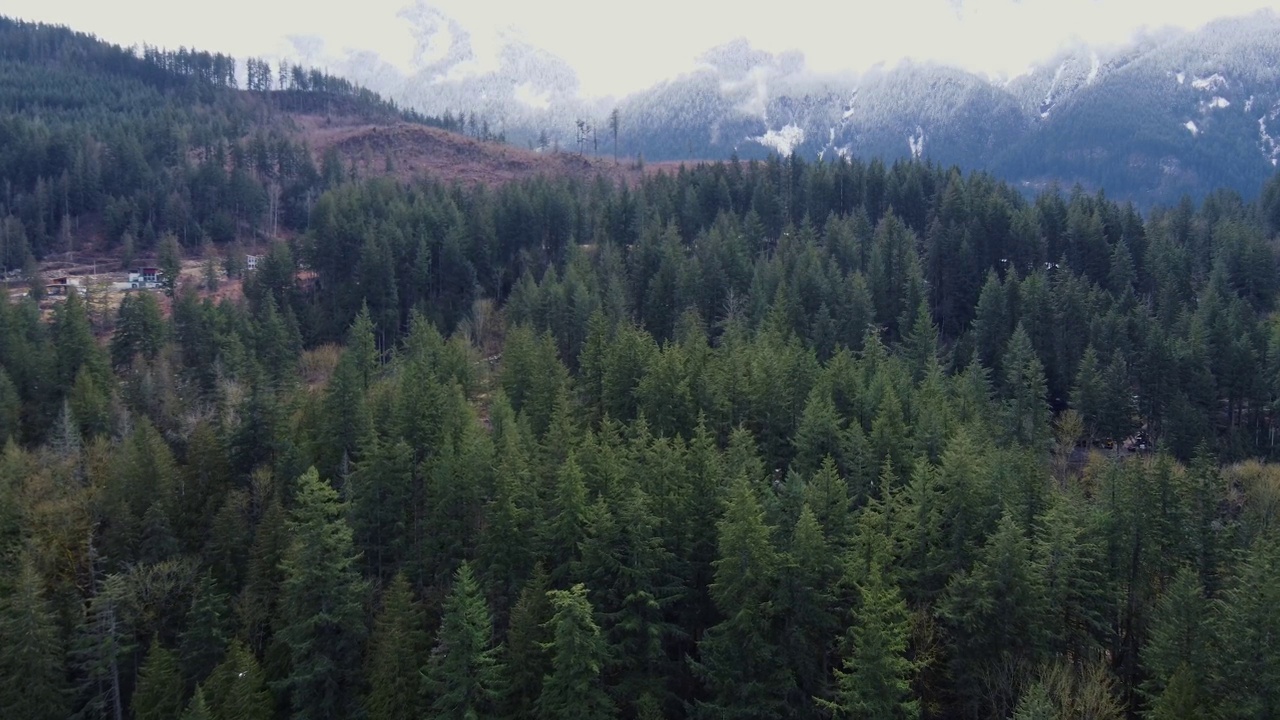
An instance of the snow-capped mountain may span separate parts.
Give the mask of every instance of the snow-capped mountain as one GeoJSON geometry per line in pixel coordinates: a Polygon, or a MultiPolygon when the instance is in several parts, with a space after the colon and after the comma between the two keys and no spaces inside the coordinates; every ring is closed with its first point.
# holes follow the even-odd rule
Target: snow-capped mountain
{"type": "MultiPolygon", "coordinates": [[[[909,62],[872,69],[859,75],[821,76],[807,70],[801,52],[770,54],[739,40],[706,52],[693,71],[622,99],[582,99],[573,70],[557,57],[514,39],[489,67],[477,67],[465,30],[426,10],[416,21],[424,39],[448,35],[448,51],[424,60],[411,76],[354,56],[339,71],[427,112],[473,110],[501,126],[513,142],[527,142],[543,133],[571,139],[576,119],[585,118],[603,129],[613,107],[620,112],[619,153],[655,160],[765,157],[774,152],[816,160],[843,157],[919,158],[967,169],[987,169],[1028,189],[1077,183],[1145,203],[1176,201],[1183,192],[1198,196],[1222,185],[1252,195],[1280,162],[1280,17],[1270,11],[1214,22],[1195,32],[1165,30],[1146,34],[1124,47],[1073,47],[1011,79],[986,77],[940,65],[909,62]]],[[[612,138],[600,142],[600,152],[612,151],[612,138]]]]}

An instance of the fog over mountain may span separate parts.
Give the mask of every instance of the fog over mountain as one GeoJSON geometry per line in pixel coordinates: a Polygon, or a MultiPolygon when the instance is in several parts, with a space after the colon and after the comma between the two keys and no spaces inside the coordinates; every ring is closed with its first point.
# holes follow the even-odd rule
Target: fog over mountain
{"type": "MultiPolygon", "coordinates": [[[[1224,186],[1252,195],[1280,158],[1277,128],[1280,94],[1275,58],[1280,54],[1280,19],[1264,2],[1229,0],[1198,8],[1133,1],[1104,3],[1069,0],[913,0],[873,11],[801,0],[767,11],[715,3],[690,7],[668,0],[608,11],[574,0],[555,0],[540,7],[438,0],[405,6],[398,0],[372,0],[342,14],[306,13],[306,22],[294,21],[286,3],[267,11],[233,0],[227,12],[172,29],[162,7],[146,37],[175,45],[188,39],[228,50],[321,66],[429,114],[470,113],[515,144],[537,147],[546,143],[575,150],[579,119],[597,127],[588,151],[613,153],[608,113],[619,110],[618,153],[652,160],[746,158],[795,153],[808,161],[846,156],[925,159],[970,169],[988,169],[1028,189],[1079,183],[1147,204],[1224,186]],[[201,40],[241,10],[263,21],[201,40]]],[[[78,24],[116,41],[129,41],[112,30],[112,16],[88,13],[78,24]]],[[[58,20],[56,3],[32,4],[32,17],[58,20]]]]}
{"type": "Polygon", "coordinates": [[[1280,19],[1270,10],[1212,22],[1196,30],[1165,29],[1141,32],[1126,44],[1108,45],[1076,43],[1012,76],[976,72],[935,61],[906,59],[858,71],[822,72],[811,66],[802,50],[771,52],[742,37],[703,52],[689,70],[622,97],[588,97],[572,64],[516,35],[505,37],[496,56],[483,62],[468,28],[439,9],[421,5],[402,14],[411,23],[421,52],[413,69],[399,68],[364,50],[335,57],[316,38],[293,38],[293,57],[320,64],[429,113],[474,112],[516,143],[536,145],[541,137],[572,147],[578,118],[595,123],[600,153],[612,151],[606,117],[615,106],[620,114],[619,153],[656,160],[764,157],[774,152],[812,160],[842,156],[919,157],[968,169],[986,168],[1033,191],[1054,182],[1098,187],[1145,204],[1203,194],[1211,186],[1225,185],[1250,195],[1273,169],[1280,153],[1273,131],[1280,109],[1276,59],[1280,52],[1280,19]]]}

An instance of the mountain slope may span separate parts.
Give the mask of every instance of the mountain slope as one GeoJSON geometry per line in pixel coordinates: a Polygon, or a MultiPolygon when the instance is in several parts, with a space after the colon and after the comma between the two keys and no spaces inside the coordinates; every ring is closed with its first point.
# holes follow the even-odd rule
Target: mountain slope
{"type": "MultiPolygon", "coordinates": [[[[1080,47],[1023,76],[1003,83],[948,67],[906,62],[892,68],[877,68],[856,78],[824,82],[824,92],[812,94],[798,74],[769,76],[767,111],[753,116],[739,104],[727,109],[712,77],[684,79],[630,100],[624,107],[641,116],[643,130],[627,144],[634,152],[658,152],[648,140],[666,127],[678,135],[706,139],[693,147],[702,157],[722,157],[733,151],[746,156],[776,149],[812,158],[854,155],[889,159],[919,157],[972,169],[988,169],[1028,190],[1078,183],[1146,204],[1174,201],[1185,192],[1197,197],[1220,185],[1255,195],[1280,156],[1280,19],[1270,12],[1249,17],[1215,22],[1194,33],[1158,33],[1111,51],[1080,47]],[[703,129],[731,124],[742,130],[727,137],[697,132],[688,119],[694,110],[710,112],[703,129]]],[[[756,65],[767,67],[775,59],[767,57],[756,65]]]]}
{"type": "MultiPolygon", "coordinates": [[[[1148,32],[1123,47],[1073,47],[1015,78],[990,78],[939,65],[906,62],[894,67],[876,67],[860,75],[818,76],[806,69],[801,53],[770,54],[741,40],[707,51],[693,71],[622,99],[585,100],[577,92],[576,77],[563,61],[513,38],[490,69],[479,66],[465,31],[440,14],[425,10],[418,22],[423,47],[447,37],[450,53],[426,64],[415,74],[386,79],[396,73],[352,57],[341,68],[352,75],[429,113],[460,107],[468,97],[515,141],[524,144],[544,134],[567,144],[577,119],[588,119],[601,129],[614,106],[621,113],[620,153],[654,159],[754,157],[793,152],[810,159],[846,156],[897,158],[920,157],[969,169],[988,169],[1031,192],[1054,183],[1100,188],[1146,206],[1176,201],[1184,192],[1198,197],[1221,185],[1253,196],[1280,159],[1280,19],[1271,11],[1215,22],[1193,32],[1166,30],[1148,32]]],[[[612,151],[612,142],[600,142],[600,152],[612,151]]]]}
{"type": "Polygon", "coordinates": [[[169,233],[190,248],[305,230],[317,196],[350,178],[393,175],[402,179],[426,176],[452,182],[492,184],[541,175],[588,177],[602,175],[631,182],[642,174],[637,167],[563,153],[541,153],[461,135],[462,122],[407,110],[346,79],[295,65],[271,66],[252,58],[238,71],[236,60],[225,55],[188,50],[126,49],[65,28],[16,21],[0,16],[0,171],[4,192],[0,200],[0,270],[30,269],[36,260],[55,253],[151,254],[169,233]]]}

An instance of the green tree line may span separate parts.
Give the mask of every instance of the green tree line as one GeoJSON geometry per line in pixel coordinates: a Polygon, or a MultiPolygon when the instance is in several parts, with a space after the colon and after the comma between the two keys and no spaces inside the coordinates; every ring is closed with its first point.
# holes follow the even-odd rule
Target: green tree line
{"type": "Polygon", "coordinates": [[[31,270],[32,262],[49,254],[76,251],[75,240],[98,228],[108,249],[121,249],[126,255],[154,251],[164,233],[174,233],[185,246],[198,247],[206,241],[229,243],[241,237],[305,229],[315,197],[354,172],[333,152],[316,165],[309,150],[280,118],[290,112],[351,115],[381,122],[405,121],[462,131],[462,116],[430,117],[402,109],[365,88],[314,69],[280,62],[279,85],[273,84],[271,64],[255,58],[248,61],[246,91],[240,91],[235,58],[201,51],[122,48],[65,28],[0,18],[0,265],[5,270],[31,270]]]}
{"type": "Polygon", "coordinates": [[[151,294],[129,296],[104,347],[95,336],[84,299],[74,293],[45,320],[32,299],[0,304],[0,559],[0,705],[23,717],[370,718],[1269,717],[1276,707],[1276,504],[1280,475],[1267,459],[1278,359],[1270,195],[1251,205],[1227,194],[1142,216],[1101,196],[1048,194],[1031,203],[987,177],[915,164],[772,162],[691,168],[631,186],[544,179],[492,189],[346,180],[316,199],[301,240],[276,244],[245,282],[245,300],[212,302],[184,288],[166,313],[151,294]],[[1141,454],[1101,446],[1142,430],[1159,450],[1141,454]]]}

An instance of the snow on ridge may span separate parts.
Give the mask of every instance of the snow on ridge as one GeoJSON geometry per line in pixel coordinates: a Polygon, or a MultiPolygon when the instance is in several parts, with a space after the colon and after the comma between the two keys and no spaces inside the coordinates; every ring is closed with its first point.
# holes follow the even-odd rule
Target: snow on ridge
{"type": "Polygon", "coordinates": [[[1096,51],[1091,50],[1091,69],[1085,81],[1086,86],[1092,84],[1098,76],[1101,65],[1101,61],[1096,51]]]}
{"type": "Polygon", "coordinates": [[[912,158],[917,159],[921,158],[923,154],[925,137],[922,127],[918,125],[914,136],[909,135],[907,139],[912,158]]]}
{"type": "Polygon", "coordinates": [[[1220,89],[1230,87],[1227,81],[1220,73],[1216,73],[1206,78],[1197,78],[1193,80],[1191,84],[1194,89],[1205,91],[1215,91],[1220,89]]]}
{"type": "Polygon", "coordinates": [[[1049,90],[1044,101],[1049,102],[1052,98],[1052,94],[1068,65],[1068,62],[1064,61],[1057,69],[1051,81],[1049,90]]]}
{"type": "Polygon", "coordinates": [[[1186,75],[1184,72],[1179,72],[1176,74],[1176,78],[1179,85],[1183,85],[1185,83],[1186,75]]]}
{"type": "Polygon", "coordinates": [[[1188,120],[1183,126],[1189,131],[1190,131],[1193,136],[1197,136],[1200,132],[1197,124],[1193,121],[1188,120]]]}
{"type": "Polygon", "coordinates": [[[842,116],[842,120],[848,120],[854,113],[853,105],[858,95],[859,91],[858,89],[854,89],[848,100],[845,102],[844,109],[842,116]]]}
{"type": "Polygon", "coordinates": [[[1269,160],[1273,167],[1277,166],[1280,155],[1280,144],[1269,134],[1266,123],[1268,115],[1258,119],[1261,148],[1264,154],[1269,160]]]}
{"type": "Polygon", "coordinates": [[[1225,108],[1229,107],[1231,103],[1221,96],[1215,96],[1208,104],[1208,108],[1225,108]]]}
{"type": "Polygon", "coordinates": [[[1251,112],[1254,104],[1255,97],[1252,95],[1250,95],[1245,104],[1244,111],[1247,113],[1251,112]]]}
{"type": "Polygon", "coordinates": [[[1055,72],[1045,96],[1041,104],[1041,111],[1040,115],[1043,120],[1047,118],[1054,104],[1054,93],[1060,80],[1068,65],[1068,61],[1064,61],[1059,66],[1055,72]]]}
{"type": "Polygon", "coordinates": [[[784,156],[790,156],[798,145],[805,141],[805,130],[794,124],[788,124],[779,130],[769,130],[763,135],[748,138],[774,150],[784,156]]]}

